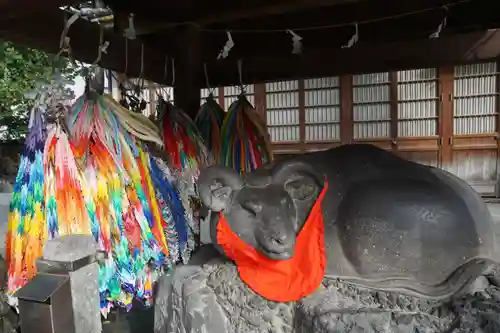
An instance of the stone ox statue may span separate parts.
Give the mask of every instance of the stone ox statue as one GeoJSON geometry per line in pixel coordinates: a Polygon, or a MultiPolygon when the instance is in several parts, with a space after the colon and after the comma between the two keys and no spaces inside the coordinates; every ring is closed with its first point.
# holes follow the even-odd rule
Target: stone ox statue
{"type": "MultiPolygon", "coordinates": [[[[451,310],[440,316],[431,311],[459,293],[489,269],[497,257],[492,218],[483,200],[466,182],[443,170],[414,163],[370,145],[345,145],[338,148],[296,156],[250,173],[242,177],[230,169],[213,167],[202,170],[198,182],[199,193],[204,204],[214,212],[222,212],[231,229],[247,244],[273,260],[286,260],[294,255],[296,238],[323,186],[325,177],[329,185],[322,204],[325,233],[326,268],[323,283],[314,294],[298,302],[278,303],[269,301],[256,294],[238,279],[238,273],[232,262],[224,260],[224,250],[214,243],[215,250],[201,249],[191,265],[179,267],[175,273],[161,282],[156,312],[163,311],[163,316],[157,316],[157,331],[180,332],[264,332],[349,332],[353,331],[396,332],[403,326],[433,332],[445,331],[459,315],[451,310]],[[428,321],[407,320],[402,325],[395,312],[423,318],[430,315],[428,321]],[[345,320],[346,310],[353,311],[358,317],[345,320]],[[362,319],[358,313],[365,313],[362,319]]],[[[219,215],[213,213],[211,223],[212,240],[216,244],[219,215]]]]}

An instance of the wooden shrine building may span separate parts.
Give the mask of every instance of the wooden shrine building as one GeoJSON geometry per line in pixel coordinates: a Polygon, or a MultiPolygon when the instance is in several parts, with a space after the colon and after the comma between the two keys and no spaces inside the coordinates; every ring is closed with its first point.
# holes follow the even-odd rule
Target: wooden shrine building
{"type": "Polygon", "coordinates": [[[251,85],[256,108],[265,114],[277,154],[293,154],[353,142],[370,142],[419,162],[446,168],[485,190],[486,194],[500,193],[499,179],[500,126],[499,77],[500,33],[500,2],[488,0],[257,0],[250,1],[196,0],[169,1],[147,0],[97,0],[93,3],[64,0],[0,0],[0,38],[54,53],[60,52],[60,40],[65,21],[76,8],[92,14],[77,20],[68,30],[72,57],[91,64],[97,57],[101,31],[109,45],[100,62],[101,66],[132,77],[141,77],[164,85],[173,85],[175,103],[193,116],[197,111],[207,82],[204,68],[208,72],[210,87],[218,87],[218,98],[223,102],[230,86],[251,85]],[[224,57],[219,57],[229,38],[234,44],[224,57]],[[237,70],[241,59],[241,73],[237,70]]]}

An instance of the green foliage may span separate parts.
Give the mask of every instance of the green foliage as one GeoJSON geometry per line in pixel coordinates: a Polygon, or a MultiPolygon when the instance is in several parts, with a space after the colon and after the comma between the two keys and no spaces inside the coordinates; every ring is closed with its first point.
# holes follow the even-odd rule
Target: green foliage
{"type": "Polygon", "coordinates": [[[24,94],[34,89],[36,81],[40,79],[50,80],[53,64],[60,69],[64,76],[71,78],[77,73],[68,65],[68,61],[64,58],[60,58],[55,64],[55,56],[36,50],[21,46],[17,46],[10,42],[0,42],[0,141],[15,140],[21,138],[26,134],[28,119],[33,102],[32,100],[26,98],[24,94]]]}

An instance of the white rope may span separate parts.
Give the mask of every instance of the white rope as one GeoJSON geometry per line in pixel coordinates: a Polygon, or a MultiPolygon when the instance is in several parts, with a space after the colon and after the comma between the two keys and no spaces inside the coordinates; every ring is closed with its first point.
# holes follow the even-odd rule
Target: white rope
{"type": "Polygon", "coordinates": [[[204,28],[193,22],[185,22],[199,27],[200,31],[220,33],[225,33],[229,30],[234,33],[261,33],[284,32],[291,30],[296,31],[294,32],[300,31],[321,30],[355,25],[356,23],[360,25],[364,24],[373,23],[405,17],[442,9],[444,8],[448,9],[457,5],[474,1],[475,0],[458,0],[460,1],[450,2],[450,3],[407,12],[365,20],[348,22],[336,24],[319,26],[302,27],[282,29],[234,29],[230,28],[225,30],[219,29],[212,29],[204,28]]]}

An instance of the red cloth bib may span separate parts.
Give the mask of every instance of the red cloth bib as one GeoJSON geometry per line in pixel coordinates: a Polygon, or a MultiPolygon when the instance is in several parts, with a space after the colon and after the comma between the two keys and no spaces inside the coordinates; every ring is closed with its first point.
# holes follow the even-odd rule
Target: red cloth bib
{"type": "Polygon", "coordinates": [[[226,255],[236,263],[240,277],[251,289],[268,300],[282,302],[297,301],[304,297],[313,293],[321,283],[325,273],[326,259],[324,244],[324,229],[321,203],[328,187],[326,183],[315,203],[306,222],[297,237],[294,256],[286,260],[273,260],[268,258],[260,252],[248,245],[233,232],[222,213],[217,226],[217,242],[223,249],[226,255]]]}

